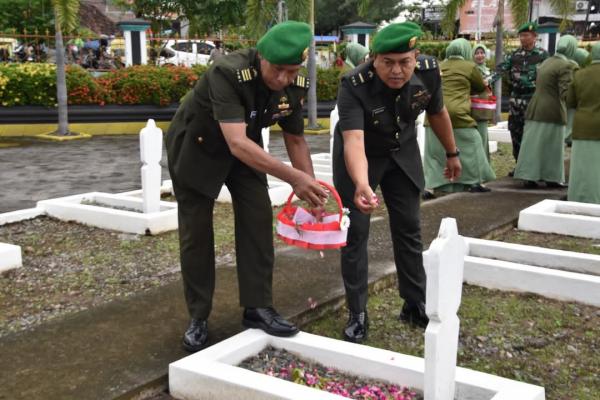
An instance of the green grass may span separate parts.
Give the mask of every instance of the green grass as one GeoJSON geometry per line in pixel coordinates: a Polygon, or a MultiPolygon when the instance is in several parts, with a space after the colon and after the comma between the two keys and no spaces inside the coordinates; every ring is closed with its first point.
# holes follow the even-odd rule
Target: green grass
{"type": "MultiPolygon", "coordinates": [[[[459,315],[461,322],[458,365],[464,367],[538,385],[545,386],[547,400],[597,400],[600,392],[600,359],[597,355],[600,348],[600,310],[591,306],[555,301],[532,295],[496,291],[465,285],[459,315]]],[[[386,289],[378,294],[371,296],[368,307],[371,323],[368,340],[365,344],[406,354],[422,357],[424,350],[423,331],[409,327],[397,320],[402,303],[396,289],[386,289]]],[[[345,322],[345,311],[341,310],[330,314],[303,328],[309,332],[339,339],[345,322]]]]}
{"type": "Polygon", "coordinates": [[[560,250],[570,251],[600,255],[600,240],[588,239],[562,235],[524,231],[514,228],[507,230],[494,232],[486,236],[487,239],[511,243],[529,245],[550,248],[560,250]]]}
{"type": "Polygon", "coordinates": [[[507,176],[509,172],[513,170],[516,164],[514,159],[512,155],[512,145],[509,143],[498,143],[498,151],[491,155],[491,165],[498,179],[507,176]]]}

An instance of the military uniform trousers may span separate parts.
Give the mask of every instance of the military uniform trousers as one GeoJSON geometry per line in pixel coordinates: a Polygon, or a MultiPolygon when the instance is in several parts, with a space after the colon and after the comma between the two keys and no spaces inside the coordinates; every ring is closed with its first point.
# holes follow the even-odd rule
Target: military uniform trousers
{"type": "MultiPolygon", "coordinates": [[[[369,157],[369,184],[374,191],[380,185],[389,215],[389,220],[400,295],[404,299],[409,303],[425,302],[425,292],[426,278],[423,264],[420,225],[420,190],[391,156],[386,157],[369,157]]],[[[341,249],[341,265],[346,294],[346,299],[350,311],[357,313],[366,310],[368,295],[368,241],[371,215],[361,213],[354,204],[355,185],[347,173],[343,159],[334,160],[334,184],[340,195],[344,206],[350,210],[350,225],[346,246],[341,249]]]]}
{"type": "MultiPolygon", "coordinates": [[[[225,182],[231,194],[235,226],[235,243],[240,304],[245,307],[267,307],[272,305],[272,275],[274,259],[272,220],[272,209],[267,188],[254,171],[244,164],[236,160],[225,182]]],[[[174,179],[174,189],[178,204],[178,214],[181,267],[185,297],[189,313],[192,318],[207,319],[211,310],[215,284],[215,259],[213,221],[213,210],[215,200],[187,187],[180,187],[174,179]]]]}
{"type": "Polygon", "coordinates": [[[509,107],[508,128],[510,132],[513,150],[513,155],[516,161],[519,155],[523,136],[525,121],[525,116],[527,108],[531,99],[531,96],[527,97],[511,97],[509,101],[509,107]]]}

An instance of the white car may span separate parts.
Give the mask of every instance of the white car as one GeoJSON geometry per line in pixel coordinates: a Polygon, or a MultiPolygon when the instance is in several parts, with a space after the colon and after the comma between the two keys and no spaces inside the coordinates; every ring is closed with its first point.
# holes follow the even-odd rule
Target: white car
{"type": "Polygon", "coordinates": [[[161,49],[158,59],[158,65],[178,65],[190,67],[196,64],[207,65],[210,55],[211,50],[216,47],[212,41],[182,39],[178,40],[168,40],[164,46],[161,49]]]}

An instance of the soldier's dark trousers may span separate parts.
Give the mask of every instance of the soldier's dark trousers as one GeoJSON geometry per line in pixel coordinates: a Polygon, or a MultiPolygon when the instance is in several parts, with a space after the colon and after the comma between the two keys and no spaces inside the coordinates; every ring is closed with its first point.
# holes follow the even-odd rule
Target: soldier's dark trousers
{"type": "Polygon", "coordinates": [[[508,128],[510,132],[513,150],[513,155],[516,161],[518,160],[524,129],[526,111],[530,100],[530,98],[511,97],[509,101],[509,109],[508,128]]]}
{"type": "MultiPolygon", "coordinates": [[[[254,171],[238,161],[225,182],[231,194],[235,224],[235,242],[240,304],[245,307],[266,307],[272,305],[272,275],[274,258],[272,220],[272,209],[267,188],[254,171]]],[[[181,265],[185,297],[189,313],[192,318],[207,319],[210,313],[215,285],[215,259],[213,221],[214,200],[188,188],[179,187],[173,182],[178,205],[178,215],[181,265]]]]}
{"type": "MultiPolygon", "coordinates": [[[[376,168],[372,168],[373,160],[369,159],[369,174],[370,184],[374,191],[380,185],[389,215],[389,220],[400,295],[405,300],[412,303],[425,301],[425,290],[426,278],[423,266],[420,226],[420,211],[419,190],[399,166],[390,158],[378,160],[376,168]],[[374,169],[381,171],[373,173],[374,169]]],[[[334,175],[335,184],[345,207],[349,209],[351,222],[348,234],[347,245],[341,249],[341,265],[348,307],[353,312],[360,312],[366,310],[368,295],[368,241],[371,216],[360,212],[353,203],[355,187],[345,171],[334,175]]]]}

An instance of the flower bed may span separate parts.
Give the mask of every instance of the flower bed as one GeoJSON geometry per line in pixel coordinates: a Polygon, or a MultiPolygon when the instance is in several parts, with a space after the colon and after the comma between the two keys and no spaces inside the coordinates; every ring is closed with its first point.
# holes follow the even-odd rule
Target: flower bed
{"type": "MultiPolygon", "coordinates": [[[[191,68],[175,66],[156,67],[152,66],[135,66],[111,71],[98,77],[94,77],[86,70],[76,65],[69,65],[66,69],[68,100],[70,105],[155,105],[164,106],[178,102],[194,85],[201,75],[206,71],[206,67],[198,65],[191,68]]],[[[56,66],[52,64],[30,63],[28,64],[0,64],[0,106],[5,107],[32,105],[56,107],[56,66]]],[[[328,101],[336,99],[339,76],[339,70],[318,70],[318,79],[317,93],[319,101],[328,101]]]]}
{"type": "Polygon", "coordinates": [[[422,395],[417,393],[409,388],[370,379],[349,375],[313,362],[306,361],[288,351],[269,346],[258,354],[241,362],[239,366],[246,369],[325,391],[352,399],[369,400],[418,400],[423,399],[422,395]]]}

